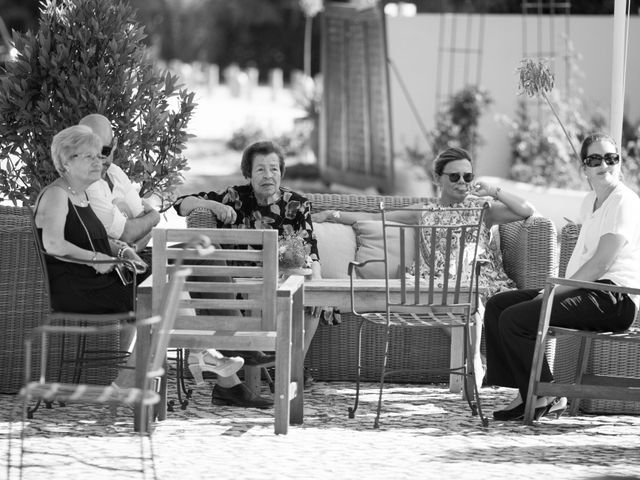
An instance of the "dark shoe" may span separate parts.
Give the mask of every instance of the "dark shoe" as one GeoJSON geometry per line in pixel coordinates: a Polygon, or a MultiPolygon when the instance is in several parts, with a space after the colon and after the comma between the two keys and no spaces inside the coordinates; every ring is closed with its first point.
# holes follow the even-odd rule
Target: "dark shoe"
{"type": "Polygon", "coordinates": [[[273,406],[273,402],[271,399],[259,396],[253,392],[243,383],[228,388],[220,387],[217,383],[212,390],[212,404],[221,404],[252,408],[269,408],[273,406]]]}
{"type": "Polygon", "coordinates": [[[518,405],[510,409],[499,410],[493,412],[493,416],[494,420],[503,421],[520,420],[524,419],[524,415],[525,407],[523,402],[518,405]]]}
{"type": "MultiPolygon", "coordinates": [[[[493,412],[493,419],[500,421],[513,421],[524,420],[525,408],[524,402],[514,407],[510,409],[501,410],[493,412]]],[[[534,420],[539,420],[545,413],[549,407],[550,404],[535,408],[534,415],[534,420]]]]}
{"type": "Polygon", "coordinates": [[[221,353],[227,357],[232,357],[239,356],[244,359],[244,364],[250,366],[269,366],[275,362],[275,354],[266,354],[260,351],[222,351],[221,353]]]}
{"type": "Polygon", "coordinates": [[[543,416],[548,417],[554,417],[557,419],[563,414],[567,407],[567,397],[556,397],[552,402],[548,404],[543,416]]]}

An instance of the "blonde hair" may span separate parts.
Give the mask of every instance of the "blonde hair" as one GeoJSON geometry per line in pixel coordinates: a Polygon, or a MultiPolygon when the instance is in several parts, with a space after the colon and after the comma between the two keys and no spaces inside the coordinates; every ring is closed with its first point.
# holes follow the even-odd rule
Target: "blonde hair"
{"type": "Polygon", "coordinates": [[[94,147],[100,150],[102,142],[98,136],[94,133],[90,127],[83,125],[74,125],[63,130],[57,133],[53,138],[51,146],[51,155],[54,166],[58,174],[62,175],[66,170],[64,166],[64,162],[70,159],[71,155],[75,154],[79,148],[86,146],[94,147]]]}

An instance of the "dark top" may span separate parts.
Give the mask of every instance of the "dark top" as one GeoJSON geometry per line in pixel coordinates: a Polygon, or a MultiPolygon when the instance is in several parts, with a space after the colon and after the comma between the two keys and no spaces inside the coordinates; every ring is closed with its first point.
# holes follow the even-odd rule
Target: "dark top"
{"type": "MultiPolygon", "coordinates": [[[[52,307],[54,311],[85,313],[114,313],[133,310],[133,285],[123,285],[115,271],[105,274],[99,274],[92,266],[67,262],[45,255],[49,282],[52,307]]],[[[65,240],[86,250],[93,250],[87,234],[88,232],[96,252],[112,255],[110,246],[105,228],[90,206],[82,207],[73,205],[69,199],[68,204],[69,210],[65,221],[64,236],[65,240]]],[[[42,229],[38,227],[38,233],[42,245],[42,229]]]]}
{"type": "MultiPolygon", "coordinates": [[[[177,199],[174,207],[179,215],[181,202],[185,197],[194,196],[208,200],[212,200],[230,206],[235,210],[237,217],[231,228],[250,229],[277,229],[280,236],[296,233],[304,239],[310,246],[310,255],[312,260],[319,260],[317,241],[313,232],[313,227],[311,219],[311,205],[308,199],[299,194],[284,188],[280,188],[280,198],[275,203],[268,205],[259,205],[250,184],[237,186],[231,186],[221,193],[213,192],[201,192],[197,194],[183,196],[177,199]]],[[[218,228],[224,227],[224,223],[218,222],[218,228]]]]}

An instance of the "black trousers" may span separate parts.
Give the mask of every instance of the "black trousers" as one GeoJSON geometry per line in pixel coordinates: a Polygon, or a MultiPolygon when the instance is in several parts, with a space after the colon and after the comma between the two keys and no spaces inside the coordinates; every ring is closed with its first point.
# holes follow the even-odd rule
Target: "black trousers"
{"type": "MultiPolygon", "coordinates": [[[[522,399],[526,399],[542,302],[539,290],[527,289],[499,293],[489,299],[485,309],[484,323],[486,339],[487,383],[491,385],[518,388],[522,399]]],[[[618,331],[627,329],[633,322],[636,311],[634,303],[627,295],[581,289],[575,289],[555,296],[549,325],[592,331],[618,331]]],[[[553,377],[545,357],[540,378],[543,382],[553,381],[553,377]]],[[[612,284],[607,279],[598,282],[612,284]]]]}

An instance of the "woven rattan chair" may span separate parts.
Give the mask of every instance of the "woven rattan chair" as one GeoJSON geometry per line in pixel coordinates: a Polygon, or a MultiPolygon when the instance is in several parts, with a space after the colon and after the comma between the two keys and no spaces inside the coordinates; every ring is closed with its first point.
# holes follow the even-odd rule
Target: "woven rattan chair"
{"type": "MultiPolygon", "coordinates": [[[[396,375],[406,369],[402,366],[392,366],[388,364],[389,352],[404,346],[390,342],[391,327],[406,329],[419,328],[433,328],[450,330],[453,343],[455,330],[462,331],[463,357],[461,366],[445,369],[446,373],[462,376],[465,395],[473,415],[479,415],[483,425],[488,426],[488,420],[483,416],[479,394],[473,370],[468,367],[467,355],[471,348],[471,315],[477,295],[475,282],[476,257],[485,208],[404,208],[403,211],[416,211],[417,216],[428,215],[436,222],[430,225],[397,223],[388,221],[387,216],[394,209],[387,209],[382,202],[381,208],[385,258],[351,263],[348,269],[352,280],[352,312],[360,318],[356,349],[358,357],[355,401],[353,407],[349,408],[349,417],[354,418],[359,402],[361,372],[365,369],[379,371],[380,378],[378,402],[374,428],[378,428],[382,403],[382,396],[386,377],[396,375]],[[354,305],[353,280],[357,269],[374,262],[383,262],[385,272],[385,311],[360,313],[358,309],[366,310],[368,305],[354,305]],[[382,365],[362,365],[361,358],[363,328],[368,324],[385,326],[382,365]],[[400,262],[399,292],[392,292],[392,280],[398,272],[391,272],[393,252],[399,252],[400,262]],[[468,388],[472,388],[474,393],[467,392],[468,388]]],[[[422,371],[433,371],[428,358],[424,358],[422,371]]]]}
{"type": "MultiPolygon", "coordinates": [[[[24,458],[26,453],[38,454],[38,451],[29,451],[25,445],[29,412],[28,403],[36,399],[56,400],[68,403],[87,403],[107,405],[113,407],[120,404],[134,406],[136,417],[143,420],[135,424],[140,436],[140,468],[120,467],[117,462],[98,463],[93,459],[84,461],[84,463],[116,472],[119,476],[126,472],[139,472],[143,478],[147,478],[148,463],[152,466],[152,477],[156,478],[155,466],[148,420],[151,416],[151,408],[161,400],[157,390],[159,383],[158,378],[164,375],[164,365],[167,346],[178,308],[180,295],[190,270],[182,268],[173,272],[171,279],[164,290],[163,303],[159,310],[162,314],[130,323],[105,324],[101,322],[83,322],[79,325],[57,325],[47,324],[34,328],[25,341],[25,372],[31,372],[31,350],[34,343],[40,341],[42,350],[41,358],[38,364],[38,380],[32,380],[30,375],[26,374],[25,385],[19,394],[23,400],[23,409],[18,470],[21,478],[25,467],[24,458]],[[47,354],[52,338],[58,335],[79,335],[84,337],[103,334],[110,331],[118,332],[127,328],[137,330],[139,335],[147,335],[147,330],[151,330],[151,342],[139,342],[136,353],[139,357],[138,365],[142,365],[141,384],[131,388],[120,388],[112,386],[52,382],[46,381],[48,361],[47,354]],[[150,444],[145,450],[145,436],[150,444]]],[[[11,458],[12,448],[9,444],[8,455],[8,473],[12,471],[11,458]]],[[[68,452],[61,452],[61,456],[68,456],[68,452]]]]}
{"type": "Polygon", "coordinates": [[[0,377],[0,393],[14,394],[18,392],[23,385],[24,379],[24,338],[32,329],[45,323],[50,310],[47,284],[33,231],[30,208],[26,207],[0,206],[0,317],[2,325],[2,335],[0,335],[0,363],[3,373],[0,377]]]}
{"type": "MultiPolygon", "coordinates": [[[[640,353],[640,319],[638,315],[629,330],[622,332],[592,332],[549,326],[553,290],[556,285],[566,285],[577,288],[585,288],[633,294],[640,294],[640,286],[634,289],[592,282],[586,282],[550,277],[545,286],[544,299],[537,336],[527,402],[528,408],[525,417],[525,423],[530,424],[533,420],[533,396],[567,396],[571,403],[569,414],[576,415],[580,408],[590,412],[609,413],[640,413],[640,365],[637,360],[640,353]],[[539,382],[545,340],[554,337],[558,339],[553,383],[539,382]]],[[[561,230],[560,275],[564,276],[568,262],[580,231],[580,225],[569,223],[561,230]]]]}
{"type": "MultiPolygon", "coordinates": [[[[287,434],[289,424],[300,424],[303,420],[303,337],[302,312],[303,276],[291,276],[282,285],[278,285],[278,235],[276,230],[222,229],[155,229],[153,231],[153,310],[162,300],[161,293],[172,263],[181,250],[175,247],[195,235],[206,236],[217,249],[206,257],[211,263],[191,264],[192,273],[185,287],[188,293],[207,292],[213,297],[182,298],[180,312],[169,343],[169,348],[192,348],[197,349],[214,348],[223,350],[276,351],[276,371],[274,403],[275,417],[274,429],[276,434],[287,434]],[[242,310],[244,315],[230,315],[229,310],[242,310]],[[221,299],[219,294],[226,294],[227,298],[221,299]]],[[[186,262],[200,259],[187,252],[184,257],[186,262]]]]}

